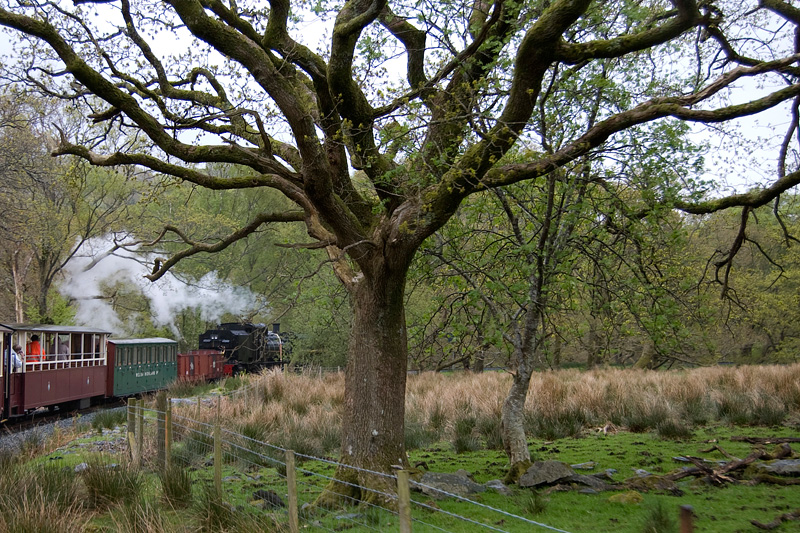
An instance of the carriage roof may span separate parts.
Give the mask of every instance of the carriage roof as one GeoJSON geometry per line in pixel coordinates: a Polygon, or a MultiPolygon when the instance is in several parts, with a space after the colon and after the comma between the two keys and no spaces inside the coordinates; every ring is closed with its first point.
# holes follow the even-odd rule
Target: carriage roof
{"type": "Polygon", "coordinates": [[[66,333],[70,334],[74,333],[91,334],[110,334],[111,332],[101,329],[82,326],[72,326],[45,324],[15,323],[8,323],[4,324],[0,324],[0,328],[6,328],[6,330],[0,330],[9,332],[24,331],[47,333],[66,333]]]}

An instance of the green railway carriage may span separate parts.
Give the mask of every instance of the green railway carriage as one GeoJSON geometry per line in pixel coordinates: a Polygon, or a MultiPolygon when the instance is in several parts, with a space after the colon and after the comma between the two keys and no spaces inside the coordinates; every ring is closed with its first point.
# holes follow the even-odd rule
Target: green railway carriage
{"type": "Polygon", "coordinates": [[[108,367],[107,396],[123,397],[165,388],[172,382],[176,380],[177,374],[177,342],[173,340],[164,338],[145,338],[143,339],[109,339],[108,344],[108,367]]]}

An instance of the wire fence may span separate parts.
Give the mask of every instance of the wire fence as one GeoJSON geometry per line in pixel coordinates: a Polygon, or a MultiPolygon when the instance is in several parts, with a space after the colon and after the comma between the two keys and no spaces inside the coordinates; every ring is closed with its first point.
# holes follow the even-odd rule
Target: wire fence
{"type": "MultiPolygon", "coordinates": [[[[403,469],[390,474],[357,468],[328,459],[295,452],[229,429],[219,415],[222,398],[197,400],[186,406],[186,400],[174,400],[183,404],[173,414],[173,403],[161,394],[154,408],[145,407],[142,400],[130,400],[128,407],[128,440],[134,464],[159,472],[192,471],[193,481],[213,488],[236,510],[273,523],[280,529],[296,532],[301,529],[327,531],[473,532],[478,531],[511,532],[549,531],[566,532],[561,529],[510,513],[478,501],[447,491],[440,486],[426,485],[403,469]],[[336,494],[335,505],[320,505],[332,501],[319,499],[323,495],[336,494]]],[[[253,393],[246,389],[235,392],[235,396],[253,393]]]]}

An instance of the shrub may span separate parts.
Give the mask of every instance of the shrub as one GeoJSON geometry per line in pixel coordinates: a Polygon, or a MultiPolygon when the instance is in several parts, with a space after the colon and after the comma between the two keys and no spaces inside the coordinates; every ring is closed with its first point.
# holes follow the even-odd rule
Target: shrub
{"type": "Polygon", "coordinates": [[[131,498],[137,498],[143,486],[143,476],[139,471],[128,465],[107,464],[98,458],[89,463],[88,468],[81,474],[88,493],[88,505],[93,508],[100,509],[106,508],[113,504],[131,498]]]}
{"type": "Polygon", "coordinates": [[[278,403],[282,401],[285,395],[285,385],[283,379],[276,378],[263,380],[259,388],[264,404],[272,402],[278,403]]]}
{"type": "Polygon", "coordinates": [[[32,457],[40,453],[44,445],[44,438],[38,431],[34,430],[27,432],[20,445],[20,455],[32,457]]]}
{"type": "Polygon", "coordinates": [[[631,432],[640,433],[657,428],[660,423],[670,418],[672,414],[667,406],[660,402],[651,404],[639,403],[632,406],[628,414],[625,418],[625,424],[631,432]]]}
{"type": "Polygon", "coordinates": [[[31,497],[40,492],[45,500],[56,508],[64,511],[80,507],[81,501],[78,478],[72,469],[53,465],[46,465],[33,470],[27,478],[27,491],[31,497]]]}
{"type": "MultiPolygon", "coordinates": [[[[3,493],[0,497],[0,531],[7,533],[51,533],[55,531],[85,531],[89,520],[90,516],[83,512],[79,506],[75,505],[64,508],[60,508],[48,501],[42,492],[33,490],[15,494],[3,493]]],[[[4,492],[9,488],[4,486],[4,492]]]]}
{"type": "Polygon", "coordinates": [[[717,410],[719,418],[732,425],[749,425],[752,416],[751,409],[751,397],[746,394],[738,392],[730,392],[721,396],[717,403],[717,410]]]}
{"type": "Polygon", "coordinates": [[[211,429],[206,427],[198,427],[200,428],[188,430],[179,446],[173,447],[175,457],[180,464],[188,465],[193,464],[205,458],[213,449],[213,437],[204,431],[211,431],[211,429]]]}
{"type": "Polygon", "coordinates": [[[188,505],[192,499],[192,488],[193,480],[191,475],[186,469],[179,465],[175,464],[171,464],[171,466],[159,473],[159,478],[161,483],[163,498],[174,507],[183,507],[188,505]]]}
{"type": "Polygon", "coordinates": [[[660,499],[656,504],[652,506],[647,510],[642,528],[642,533],[671,533],[676,531],[677,523],[663,503],[660,499]]]}
{"type": "Polygon", "coordinates": [[[656,429],[657,434],[662,438],[679,440],[688,438],[692,436],[692,429],[679,420],[670,417],[658,423],[656,429]]]}
{"type": "Polygon", "coordinates": [[[214,383],[201,382],[186,380],[177,380],[169,384],[167,391],[167,396],[173,398],[187,398],[201,395],[208,392],[215,387],[214,383]]]}
{"type": "Polygon", "coordinates": [[[486,448],[493,450],[503,450],[502,429],[501,416],[489,414],[477,417],[476,427],[478,432],[484,439],[486,448]]]}
{"type": "Polygon", "coordinates": [[[407,420],[405,424],[405,446],[407,450],[411,450],[424,448],[435,442],[439,439],[439,433],[427,427],[422,423],[416,420],[407,420]]]}
{"type": "Polygon", "coordinates": [[[549,500],[544,495],[537,491],[526,491],[519,496],[517,500],[517,504],[520,508],[522,513],[527,515],[534,516],[541,514],[546,511],[549,500]]]}
{"type": "Polygon", "coordinates": [[[549,416],[545,416],[532,411],[526,411],[524,415],[523,425],[527,434],[531,436],[548,440],[553,440],[561,438],[577,436],[583,429],[586,423],[584,414],[578,410],[570,410],[549,416]]]}
{"type": "Polygon", "coordinates": [[[781,426],[788,415],[788,409],[784,403],[779,399],[773,396],[765,394],[761,394],[758,399],[752,407],[751,414],[751,424],[755,425],[772,427],[772,426],[781,426]]]}
{"type": "Polygon", "coordinates": [[[111,519],[115,526],[114,531],[118,533],[146,533],[157,532],[166,533],[170,531],[183,531],[176,526],[170,528],[167,520],[165,519],[161,509],[155,502],[140,496],[127,501],[111,514],[111,519]]]}
{"type": "Polygon", "coordinates": [[[428,419],[428,427],[433,431],[439,433],[444,429],[447,423],[447,416],[443,407],[440,403],[436,403],[430,412],[428,419]]]}
{"type": "Polygon", "coordinates": [[[687,419],[694,425],[699,426],[708,424],[714,417],[714,405],[708,395],[698,395],[686,399],[683,406],[683,410],[687,419]]]}
{"type": "Polygon", "coordinates": [[[217,491],[213,485],[207,484],[202,487],[199,497],[194,506],[195,511],[194,516],[198,519],[200,531],[207,532],[217,532],[231,529],[237,524],[237,514],[235,508],[226,501],[221,493],[217,491]]]}
{"type": "Polygon", "coordinates": [[[103,429],[113,429],[117,427],[126,425],[127,421],[127,411],[124,409],[109,409],[98,413],[92,418],[91,427],[98,432],[102,432],[103,429]]]}
{"type": "Polygon", "coordinates": [[[238,376],[232,376],[225,379],[223,383],[222,388],[226,391],[231,391],[239,389],[246,384],[246,377],[238,376]]]}
{"type": "Polygon", "coordinates": [[[475,429],[477,420],[475,416],[469,415],[463,415],[455,420],[454,424],[452,445],[454,450],[457,454],[480,449],[481,445],[480,440],[475,434],[475,429]]]}

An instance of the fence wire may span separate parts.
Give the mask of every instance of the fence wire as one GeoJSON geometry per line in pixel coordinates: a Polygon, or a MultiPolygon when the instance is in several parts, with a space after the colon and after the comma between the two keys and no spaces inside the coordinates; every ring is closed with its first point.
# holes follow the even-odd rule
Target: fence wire
{"type": "MultiPolygon", "coordinates": [[[[137,406],[130,406],[129,423],[134,419],[132,443],[139,448],[139,462],[155,470],[166,471],[167,466],[190,470],[195,481],[204,486],[219,486],[222,498],[237,510],[260,519],[267,518],[288,531],[292,531],[290,500],[296,492],[297,526],[305,530],[369,532],[399,530],[401,522],[397,475],[357,468],[328,459],[295,452],[223,427],[180,414],[137,406]],[[315,504],[325,490],[333,487],[341,494],[335,509],[315,504]],[[380,481],[369,488],[343,480],[335,473],[340,469],[350,469],[356,474],[349,479],[368,479],[380,481]],[[360,494],[358,499],[349,493],[360,494]]],[[[468,532],[481,531],[504,532],[552,531],[568,533],[564,530],[504,511],[471,499],[413,481],[410,499],[411,528],[416,532],[468,532]],[[437,495],[426,500],[418,497],[423,492],[437,495]]],[[[199,401],[185,410],[215,409],[219,412],[220,399],[208,402],[199,401]]],[[[253,389],[239,394],[254,394],[253,389]]]]}

